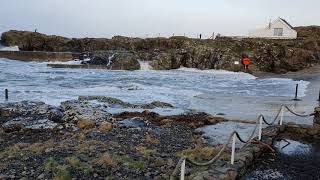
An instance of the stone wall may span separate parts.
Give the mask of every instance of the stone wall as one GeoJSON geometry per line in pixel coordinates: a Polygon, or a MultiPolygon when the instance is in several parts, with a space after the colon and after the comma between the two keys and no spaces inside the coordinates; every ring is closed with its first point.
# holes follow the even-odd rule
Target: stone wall
{"type": "Polygon", "coordinates": [[[77,57],[77,55],[70,52],[50,52],[32,51],[0,51],[0,58],[5,58],[14,60],[29,61],[37,61],[41,62],[50,61],[68,61],[72,60],[77,57]]]}

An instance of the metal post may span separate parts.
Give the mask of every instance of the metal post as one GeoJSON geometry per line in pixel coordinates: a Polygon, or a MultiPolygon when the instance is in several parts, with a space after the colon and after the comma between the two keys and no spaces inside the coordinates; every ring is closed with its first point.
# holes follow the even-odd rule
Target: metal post
{"type": "Polygon", "coordinates": [[[262,123],[263,119],[262,118],[264,117],[260,117],[259,122],[259,138],[258,136],[259,142],[262,138],[262,123]]]}
{"type": "Polygon", "coordinates": [[[186,160],[184,159],[181,165],[181,171],[180,180],[184,180],[185,178],[185,170],[186,160]]]}
{"type": "Polygon", "coordinates": [[[8,96],[9,98],[8,93],[8,89],[5,89],[5,100],[8,101],[8,96]]]}
{"type": "Polygon", "coordinates": [[[284,108],[285,107],[281,106],[280,120],[280,123],[278,124],[283,125],[283,120],[284,112],[284,108]]]}
{"type": "Polygon", "coordinates": [[[236,134],[234,132],[233,137],[232,146],[231,161],[231,165],[233,165],[234,164],[235,154],[236,138],[236,134]]]}
{"type": "Polygon", "coordinates": [[[296,84],[295,98],[292,100],[299,101],[298,96],[298,94],[299,84],[296,84]]]}

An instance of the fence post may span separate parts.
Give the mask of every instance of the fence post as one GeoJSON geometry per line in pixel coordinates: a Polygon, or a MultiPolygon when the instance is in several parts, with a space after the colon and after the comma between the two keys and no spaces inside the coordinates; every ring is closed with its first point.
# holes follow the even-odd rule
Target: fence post
{"type": "Polygon", "coordinates": [[[259,138],[258,136],[259,142],[262,138],[262,123],[263,119],[262,118],[264,117],[260,116],[259,123],[259,138]]]}
{"type": "Polygon", "coordinates": [[[278,124],[283,125],[283,121],[284,111],[284,106],[281,106],[280,120],[280,123],[278,124]]]}
{"type": "Polygon", "coordinates": [[[236,139],[236,135],[234,132],[233,137],[232,145],[231,160],[231,165],[235,164],[234,163],[235,155],[235,151],[236,139]]]}
{"type": "Polygon", "coordinates": [[[5,89],[5,99],[7,102],[9,97],[8,94],[8,89],[5,89]]]}
{"type": "Polygon", "coordinates": [[[181,171],[180,180],[184,180],[185,178],[185,172],[186,160],[184,159],[181,165],[181,171]]]}

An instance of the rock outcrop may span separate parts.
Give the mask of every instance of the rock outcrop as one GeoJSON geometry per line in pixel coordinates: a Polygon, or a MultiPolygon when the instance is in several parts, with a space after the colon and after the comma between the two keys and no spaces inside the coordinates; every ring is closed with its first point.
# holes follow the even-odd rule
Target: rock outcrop
{"type": "Polygon", "coordinates": [[[35,102],[23,101],[18,103],[0,104],[0,124],[2,124],[2,127],[6,132],[17,131],[21,129],[44,129],[53,128],[57,126],[59,122],[61,122],[63,116],[63,112],[59,108],[52,106],[46,104],[42,102],[35,102]]]}
{"type": "Polygon", "coordinates": [[[242,69],[241,65],[235,65],[235,61],[240,61],[243,55],[247,55],[252,59],[253,63],[250,67],[250,71],[261,71],[279,73],[284,73],[290,71],[297,71],[320,63],[320,27],[313,26],[311,27],[296,27],[299,37],[295,40],[278,40],[256,39],[237,39],[225,37],[220,37],[214,40],[206,40],[192,39],[184,37],[158,38],[149,38],[145,39],[116,36],[111,39],[94,38],[72,39],[56,36],[48,36],[40,33],[20,31],[9,31],[2,34],[1,42],[6,45],[11,46],[19,46],[20,50],[31,51],[46,51],[95,52],[95,58],[88,63],[95,64],[109,64],[111,58],[114,62],[110,69],[130,69],[128,70],[140,69],[137,60],[150,61],[153,69],[159,70],[180,68],[180,66],[203,69],[223,69],[227,70],[238,71],[242,69]],[[113,58],[110,52],[116,52],[113,58]]]}
{"type": "Polygon", "coordinates": [[[130,52],[112,51],[105,51],[101,52],[95,52],[91,60],[83,62],[83,64],[98,65],[103,65],[107,67],[108,69],[113,70],[138,70],[140,69],[140,65],[138,59],[138,58],[135,54],[130,52]]]}

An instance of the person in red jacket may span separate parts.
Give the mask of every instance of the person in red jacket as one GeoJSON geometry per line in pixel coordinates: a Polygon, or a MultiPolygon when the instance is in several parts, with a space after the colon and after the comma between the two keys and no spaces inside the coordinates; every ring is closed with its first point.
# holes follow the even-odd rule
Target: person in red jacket
{"type": "Polygon", "coordinates": [[[247,70],[249,65],[251,64],[251,60],[246,56],[242,59],[242,64],[244,65],[244,69],[247,70]]]}

